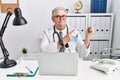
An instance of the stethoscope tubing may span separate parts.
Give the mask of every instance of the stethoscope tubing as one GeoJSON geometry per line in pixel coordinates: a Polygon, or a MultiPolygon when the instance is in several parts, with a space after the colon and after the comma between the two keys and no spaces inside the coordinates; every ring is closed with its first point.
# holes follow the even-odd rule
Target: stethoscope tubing
{"type": "MultiPolygon", "coordinates": [[[[56,33],[58,38],[60,41],[60,37],[59,34],[55,29],[55,24],[53,27],[54,30],[53,35],[53,42],[55,42],[55,38],[54,36],[56,33]]],[[[67,35],[68,33],[68,26],[66,24],[67,30],[67,35]]]]}

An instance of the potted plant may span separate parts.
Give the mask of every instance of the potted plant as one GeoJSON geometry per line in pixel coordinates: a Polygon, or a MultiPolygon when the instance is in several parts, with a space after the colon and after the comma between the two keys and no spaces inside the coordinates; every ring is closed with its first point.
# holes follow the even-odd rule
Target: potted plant
{"type": "Polygon", "coordinates": [[[22,48],[22,51],[23,55],[27,55],[27,49],[26,48],[22,48]]]}

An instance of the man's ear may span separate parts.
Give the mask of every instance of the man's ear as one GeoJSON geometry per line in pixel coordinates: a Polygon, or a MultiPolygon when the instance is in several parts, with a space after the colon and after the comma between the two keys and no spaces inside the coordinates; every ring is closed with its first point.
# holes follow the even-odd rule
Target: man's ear
{"type": "Polygon", "coordinates": [[[54,20],[53,15],[51,18],[54,23],[54,20]]]}

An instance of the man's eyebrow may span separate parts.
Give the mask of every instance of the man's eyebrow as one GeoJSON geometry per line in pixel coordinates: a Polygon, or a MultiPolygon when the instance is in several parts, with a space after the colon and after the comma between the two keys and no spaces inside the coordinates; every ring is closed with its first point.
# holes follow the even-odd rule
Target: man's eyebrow
{"type": "Polygon", "coordinates": [[[57,16],[67,16],[65,15],[54,15],[57,16]]]}

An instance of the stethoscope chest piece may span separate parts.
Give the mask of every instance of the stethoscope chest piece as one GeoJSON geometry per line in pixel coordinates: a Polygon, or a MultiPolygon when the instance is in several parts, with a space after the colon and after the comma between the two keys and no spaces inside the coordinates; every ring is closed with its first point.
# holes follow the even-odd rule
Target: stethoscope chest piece
{"type": "MultiPolygon", "coordinates": [[[[57,35],[58,39],[58,40],[62,42],[62,46],[63,44],[67,49],[69,46],[69,44],[67,43],[64,45],[62,40],[59,35],[59,34],[55,29],[55,24],[53,27],[54,30],[53,35],[53,42],[55,42],[55,33],[57,35]]],[[[67,30],[67,35],[68,33],[68,26],[66,24],[67,30]]]]}

